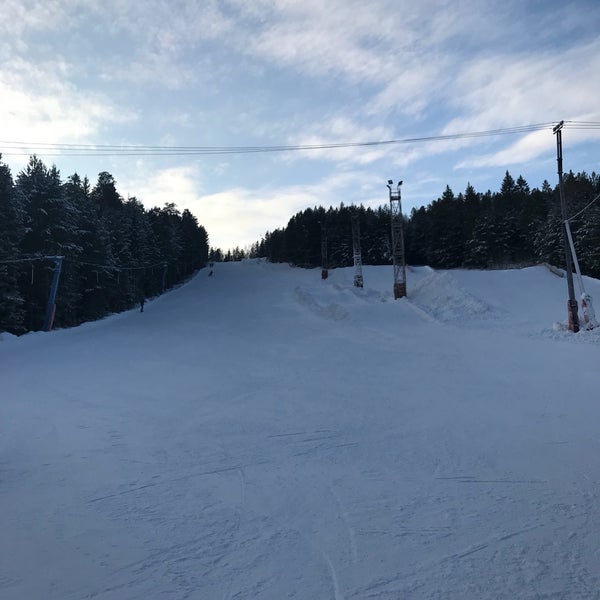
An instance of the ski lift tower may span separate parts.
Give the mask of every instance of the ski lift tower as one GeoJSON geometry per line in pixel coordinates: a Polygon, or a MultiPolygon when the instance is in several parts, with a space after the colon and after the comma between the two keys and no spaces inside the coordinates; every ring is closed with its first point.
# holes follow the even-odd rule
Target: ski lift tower
{"type": "Polygon", "coordinates": [[[359,215],[352,215],[352,229],[353,247],[354,269],[354,286],[356,287],[363,288],[362,262],[361,255],[359,215]]]}
{"type": "Polygon", "coordinates": [[[394,275],[394,299],[398,299],[406,296],[406,272],[404,246],[403,231],[403,219],[402,215],[400,187],[403,182],[399,181],[395,189],[392,188],[393,180],[388,180],[387,186],[389,190],[392,243],[392,252],[394,275]]]}

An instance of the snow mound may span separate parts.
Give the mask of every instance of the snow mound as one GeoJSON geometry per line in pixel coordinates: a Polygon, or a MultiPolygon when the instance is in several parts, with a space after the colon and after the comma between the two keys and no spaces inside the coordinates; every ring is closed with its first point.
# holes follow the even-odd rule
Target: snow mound
{"type": "Polygon", "coordinates": [[[334,303],[322,304],[315,299],[315,296],[306,289],[301,287],[296,287],[294,292],[295,300],[302,306],[308,308],[311,312],[320,317],[330,320],[339,321],[347,318],[348,313],[341,305],[334,303]]]}
{"type": "Polygon", "coordinates": [[[375,289],[366,287],[362,288],[358,288],[352,284],[347,286],[335,283],[332,288],[352,299],[356,298],[362,301],[371,302],[387,302],[392,293],[390,292],[385,293],[375,289]]]}
{"type": "Polygon", "coordinates": [[[412,288],[409,296],[410,302],[436,320],[444,322],[468,321],[474,317],[479,318],[494,319],[498,318],[498,309],[471,294],[461,286],[451,272],[434,272],[416,282],[412,288]]]}

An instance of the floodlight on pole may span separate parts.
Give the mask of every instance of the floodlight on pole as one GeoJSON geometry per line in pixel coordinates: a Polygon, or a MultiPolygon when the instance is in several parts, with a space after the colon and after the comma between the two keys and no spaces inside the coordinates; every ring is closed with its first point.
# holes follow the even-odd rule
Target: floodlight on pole
{"type": "Polygon", "coordinates": [[[392,247],[392,254],[394,273],[394,282],[393,287],[394,299],[402,298],[406,296],[406,271],[403,232],[403,220],[401,204],[401,197],[400,188],[402,184],[402,179],[398,182],[395,191],[392,187],[394,181],[388,180],[387,186],[389,190],[391,227],[392,247]]]}

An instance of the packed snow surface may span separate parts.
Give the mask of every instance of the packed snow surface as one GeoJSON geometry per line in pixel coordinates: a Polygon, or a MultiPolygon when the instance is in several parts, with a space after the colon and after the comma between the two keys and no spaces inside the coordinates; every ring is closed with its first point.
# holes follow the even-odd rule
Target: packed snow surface
{"type": "MultiPolygon", "coordinates": [[[[569,333],[554,324],[566,320],[567,282],[543,267],[503,271],[435,271],[424,266],[407,271],[408,299],[392,300],[392,267],[364,267],[365,288],[353,288],[353,269],[332,270],[324,282],[319,272],[252,260],[216,265],[213,278],[204,269],[190,282],[137,309],[70,330],[0,337],[0,596],[1,600],[248,599],[454,598],[459,599],[600,598],[600,331],[569,333]]],[[[600,281],[585,279],[588,292],[600,302],[600,281]]]]}

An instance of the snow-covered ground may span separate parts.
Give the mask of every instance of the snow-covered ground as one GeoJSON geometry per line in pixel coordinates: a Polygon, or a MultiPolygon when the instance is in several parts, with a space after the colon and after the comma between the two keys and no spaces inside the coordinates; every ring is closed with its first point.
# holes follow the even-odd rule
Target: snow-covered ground
{"type": "MultiPolygon", "coordinates": [[[[189,283],[147,304],[144,313],[134,310],[70,330],[0,338],[0,596],[1,600],[244,599],[454,598],[459,599],[600,598],[600,331],[573,333],[554,329],[554,321],[566,320],[566,282],[543,267],[505,271],[434,271],[423,266],[407,272],[409,299],[392,300],[392,267],[364,267],[365,289],[352,287],[353,269],[333,270],[324,282],[318,270],[303,270],[257,261],[216,265],[214,278],[202,271],[189,283]]],[[[587,289],[600,302],[600,282],[586,278],[587,289]]]]}

